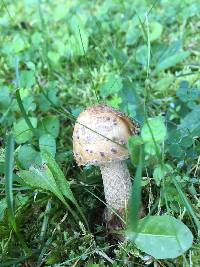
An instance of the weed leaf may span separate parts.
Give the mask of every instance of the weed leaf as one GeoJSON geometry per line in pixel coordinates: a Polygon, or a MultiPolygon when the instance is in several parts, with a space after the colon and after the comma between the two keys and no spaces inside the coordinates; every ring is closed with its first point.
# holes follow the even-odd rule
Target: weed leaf
{"type": "Polygon", "coordinates": [[[75,204],[75,202],[76,202],[72,192],[70,188],[70,185],[59,166],[54,159],[51,154],[47,151],[42,151],[42,156],[45,161],[47,165],[54,177],[58,187],[60,191],[66,198],[70,200],[75,204]]]}
{"type": "Polygon", "coordinates": [[[19,174],[19,175],[25,183],[34,188],[41,189],[52,192],[55,195],[62,201],[63,201],[63,197],[59,189],[56,184],[55,180],[52,174],[47,165],[45,165],[45,164],[41,166],[40,169],[31,166],[29,171],[25,170],[20,171],[19,174]]]}
{"type": "Polygon", "coordinates": [[[149,216],[139,221],[138,226],[138,232],[130,232],[132,231],[127,232],[128,238],[135,242],[138,248],[152,256],[157,259],[175,258],[181,255],[191,247],[193,240],[193,236],[191,232],[187,226],[179,220],[173,217],[168,215],[162,216],[149,216]]]}
{"type": "Polygon", "coordinates": [[[179,63],[186,59],[190,54],[190,52],[188,51],[181,51],[183,52],[179,52],[169,57],[168,57],[159,63],[157,65],[155,69],[155,73],[157,73],[164,70],[174,66],[179,63]]]}

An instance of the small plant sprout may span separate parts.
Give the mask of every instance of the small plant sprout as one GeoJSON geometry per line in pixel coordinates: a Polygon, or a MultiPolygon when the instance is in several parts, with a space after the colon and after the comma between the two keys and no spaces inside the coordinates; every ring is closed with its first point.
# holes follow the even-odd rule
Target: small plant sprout
{"type": "Polygon", "coordinates": [[[112,209],[120,215],[124,216],[128,201],[132,191],[131,177],[125,161],[129,156],[128,150],[126,146],[129,136],[137,134],[139,129],[137,124],[134,123],[121,112],[113,108],[103,104],[93,106],[88,108],[79,115],[74,128],[73,137],[73,146],[74,156],[78,165],[92,165],[99,166],[101,171],[103,182],[106,202],[111,209],[108,209],[106,213],[106,220],[108,228],[116,228],[109,224],[113,215],[112,209]]]}

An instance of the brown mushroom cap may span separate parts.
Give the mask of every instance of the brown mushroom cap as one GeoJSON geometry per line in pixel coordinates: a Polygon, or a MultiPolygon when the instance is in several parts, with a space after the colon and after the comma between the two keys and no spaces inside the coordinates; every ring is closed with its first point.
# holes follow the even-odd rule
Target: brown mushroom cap
{"type": "Polygon", "coordinates": [[[129,136],[134,135],[138,133],[138,125],[134,123],[126,116],[121,112],[113,108],[103,104],[90,107],[78,115],[77,121],[74,128],[73,137],[73,146],[74,156],[79,166],[80,165],[100,165],[117,160],[121,160],[126,159],[129,157],[127,148],[125,146],[127,143],[129,136]]]}

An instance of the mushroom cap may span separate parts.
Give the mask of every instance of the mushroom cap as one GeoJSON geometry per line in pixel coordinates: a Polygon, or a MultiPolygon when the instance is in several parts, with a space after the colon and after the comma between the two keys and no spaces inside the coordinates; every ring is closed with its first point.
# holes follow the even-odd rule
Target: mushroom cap
{"type": "Polygon", "coordinates": [[[73,148],[74,156],[78,165],[102,165],[114,161],[127,159],[129,156],[128,150],[125,145],[127,144],[128,139],[131,135],[135,135],[139,133],[139,128],[137,124],[132,122],[125,114],[115,109],[104,104],[100,104],[87,108],[84,112],[80,113],[75,124],[73,134],[73,148]]]}

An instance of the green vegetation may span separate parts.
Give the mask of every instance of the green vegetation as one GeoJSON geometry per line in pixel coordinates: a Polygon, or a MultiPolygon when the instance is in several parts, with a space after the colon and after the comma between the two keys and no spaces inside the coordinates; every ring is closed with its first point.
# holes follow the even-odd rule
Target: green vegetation
{"type": "Polygon", "coordinates": [[[0,266],[84,266],[88,267],[119,266],[200,266],[200,216],[199,183],[200,167],[200,51],[199,18],[200,2],[193,0],[163,0],[89,1],[79,0],[69,1],[25,0],[21,1],[1,0],[0,8],[0,145],[0,266]],[[72,138],[73,126],[77,116],[85,108],[96,103],[105,103],[122,111],[139,123],[141,128],[141,135],[130,137],[128,147],[131,158],[127,161],[133,181],[133,192],[128,214],[127,227],[124,232],[127,238],[124,242],[119,242],[107,231],[102,219],[105,202],[101,177],[99,169],[92,166],[78,167],[74,161],[72,149],[72,138]],[[143,205],[146,217],[139,220],[137,215],[140,209],[140,201],[143,205]]]}

